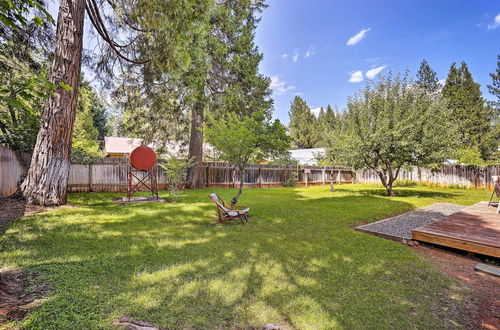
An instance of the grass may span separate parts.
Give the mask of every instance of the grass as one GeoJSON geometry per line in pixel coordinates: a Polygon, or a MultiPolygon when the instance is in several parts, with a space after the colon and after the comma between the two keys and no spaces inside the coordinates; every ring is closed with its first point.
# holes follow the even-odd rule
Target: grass
{"type": "MultiPolygon", "coordinates": [[[[341,185],[331,194],[328,187],[264,189],[247,189],[242,196],[241,204],[252,207],[249,228],[236,223],[213,226],[214,208],[207,196],[209,190],[184,191],[178,203],[114,205],[111,198],[124,194],[70,194],[69,202],[79,204],[78,208],[57,210],[23,218],[13,223],[0,239],[0,266],[40,273],[52,289],[42,303],[32,311],[22,323],[9,325],[30,328],[111,328],[113,320],[124,315],[168,328],[213,328],[260,327],[270,322],[304,329],[349,328],[460,328],[462,306],[466,305],[469,292],[457,282],[439,273],[407,246],[355,231],[350,226],[362,221],[368,222],[440,201],[469,205],[488,198],[490,192],[484,191],[411,187],[397,189],[397,198],[384,197],[381,187],[362,185],[341,185]]],[[[236,190],[215,189],[228,201],[236,190]]]]}

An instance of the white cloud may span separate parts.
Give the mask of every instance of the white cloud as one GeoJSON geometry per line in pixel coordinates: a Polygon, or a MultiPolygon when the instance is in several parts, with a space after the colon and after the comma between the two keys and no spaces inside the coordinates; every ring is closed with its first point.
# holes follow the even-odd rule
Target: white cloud
{"type": "Polygon", "coordinates": [[[311,111],[317,118],[319,116],[321,109],[321,107],[313,107],[312,106],[311,111]]]}
{"type": "Polygon", "coordinates": [[[310,46],[306,53],[305,52],[305,56],[304,57],[306,58],[316,55],[316,53],[313,46],[310,46]]]}
{"type": "Polygon", "coordinates": [[[297,62],[299,58],[299,55],[297,49],[296,51],[295,49],[294,54],[292,58],[293,62],[297,62]]]}
{"type": "Polygon", "coordinates": [[[280,79],[278,75],[276,75],[271,77],[271,81],[270,86],[276,95],[282,95],[286,93],[291,90],[295,89],[295,86],[290,85],[286,82],[281,80],[280,79]]]}
{"type": "Polygon", "coordinates": [[[354,36],[349,39],[347,43],[348,46],[353,46],[360,42],[365,36],[367,32],[371,30],[371,28],[367,28],[369,29],[364,29],[362,30],[354,36]]]}
{"type": "Polygon", "coordinates": [[[284,53],[286,54],[282,54],[281,56],[285,61],[288,57],[288,54],[284,53]]]}
{"type": "Polygon", "coordinates": [[[350,72],[351,76],[349,80],[349,82],[354,83],[362,82],[363,80],[363,75],[362,71],[357,71],[353,72],[350,72]]]}
{"type": "Polygon", "coordinates": [[[438,83],[442,86],[444,86],[446,82],[446,79],[441,79],[437,81],[439,82],[438,83]]]}
{"type": "Polygon", "coordinates": [[[500,14],[497,14],[492,23],[488,24],[487,29],[488,30],[492,30],[497,28],[500,27],[500,14]]]}
{"type": "Polygon", "coordinates": [[[375,78],[386,66],[384,65],[385,66],[381,66],[368,70],[365,75],[367,79],[371,80],[375,78]]]}

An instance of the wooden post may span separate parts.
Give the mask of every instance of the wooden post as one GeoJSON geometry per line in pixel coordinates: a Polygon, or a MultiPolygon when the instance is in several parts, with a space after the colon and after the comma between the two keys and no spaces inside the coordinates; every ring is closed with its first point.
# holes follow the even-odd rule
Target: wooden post
{"type": "Polygon", "coordinates": [[[335,188],[334,189],[333,174],[333,168],[331,169],[330,178],[330,192],[334,192],[335,188]]]}
{"type": "Polygon", "coordinates": [[[308,172],[307,174],[304,168],[305,185],[305,187],[308,187],[308,172]]]}
{"type": "Polygon", "coordinates": [[[92,184],[93,179],[92,170],[92,164],[89,164],[89,192],[92,192],[93,191],[92,184]]]}
{"type": "Polygon", "coordinates": [[[326,177],[325,166],[323,166],[322,173],[322,182],[323,180],[322,184],[325,185],[326,183],[326,177]]]}
{"type": "Polygon", "coordinates": [[[258,178],[258,185],[260,189],[262,186],[262,166],[259,166],[258,173],[259,177],[258,178]]]}
{"type": "Polygon", "coordinates": [[[207,189],[209,186],[209,170],[210,168],[208,164],[207,164],[205,169],[205,173],[206,181],[205,179],[206,185],[207,189]]]}

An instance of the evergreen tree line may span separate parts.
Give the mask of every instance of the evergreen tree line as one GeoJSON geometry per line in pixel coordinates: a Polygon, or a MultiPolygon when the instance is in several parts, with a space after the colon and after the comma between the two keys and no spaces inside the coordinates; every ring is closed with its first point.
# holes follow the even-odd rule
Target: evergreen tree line
{"type": "MultiPolygon", "coordinates": [[[[455,138],[457,146],[448,155],[448,159],[457,159],[461,163],[472,165],[482,165],[500,162],[500,156],[498,150],[500,143],[500,56],[499,54],[496,72],[490,74],[492,82],[488,87],[489,92],[496,97],[496,101],[486,101],[483,96],[479,84],[475,82],[466,62],[458,64],[452,63],[450,67],[446,81],[442,84],[438,81],[437,73],[432,69],[427,61],[423,60],[414,80],[408,81],[408,86],[413,87],[417,86],[431,96],[433,100],[444,99],[449,112],[447,119],[456,133],[455,138]]],[[[334,111],[329,104],[325,109],[321,108],[318,116],[314,115],[304,99],[296,95],[291,104],[289,115],[289,132],[294,148],[328,147],[331,140],[331,134],[345,122],[345,111],[334,111]]]]}

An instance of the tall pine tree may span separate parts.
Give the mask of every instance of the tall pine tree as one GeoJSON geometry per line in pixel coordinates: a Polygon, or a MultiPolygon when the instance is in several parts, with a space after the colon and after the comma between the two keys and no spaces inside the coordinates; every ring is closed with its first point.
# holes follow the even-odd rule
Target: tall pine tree
{"type": "Polygon", "coordinates": [[[290,135],[292,139],[292,144],[294,148],[312,148],[317,146],[317,142],[318,135],[315,130],[318,127],[316,118],[307,104],[301,97],[295,96],[291,104],[289,115],[290,121],[289,125],[290,135]]]}
{"type": "Polygon", "coordinates": [[[485,101],[482,95],[479,84],[475,82],[470,72],[466,63],[462,62],[459,68],[455,63],[452,63],[447,79],[442,91],[443,95],[446,99],[451,112],[451,116],[450,120],[454,122],[459,131],[459,144],[466,149],[478,149],[483,159],[487,159],[491,149],[491,141],[489,141],[491,126],[491,112],[490,107],[485,106],[485,101]]]}
{"type": "Polygon", "coordinates": [[[428,62],[425,59],[421,62],[419,70],[417,73],[417,77],[416,84],[425,90],[430,93],[434,93],[438,91],[440,86],[439,85],[439,81],[437,77],[437,73],[431,68],[428,62]]]}

